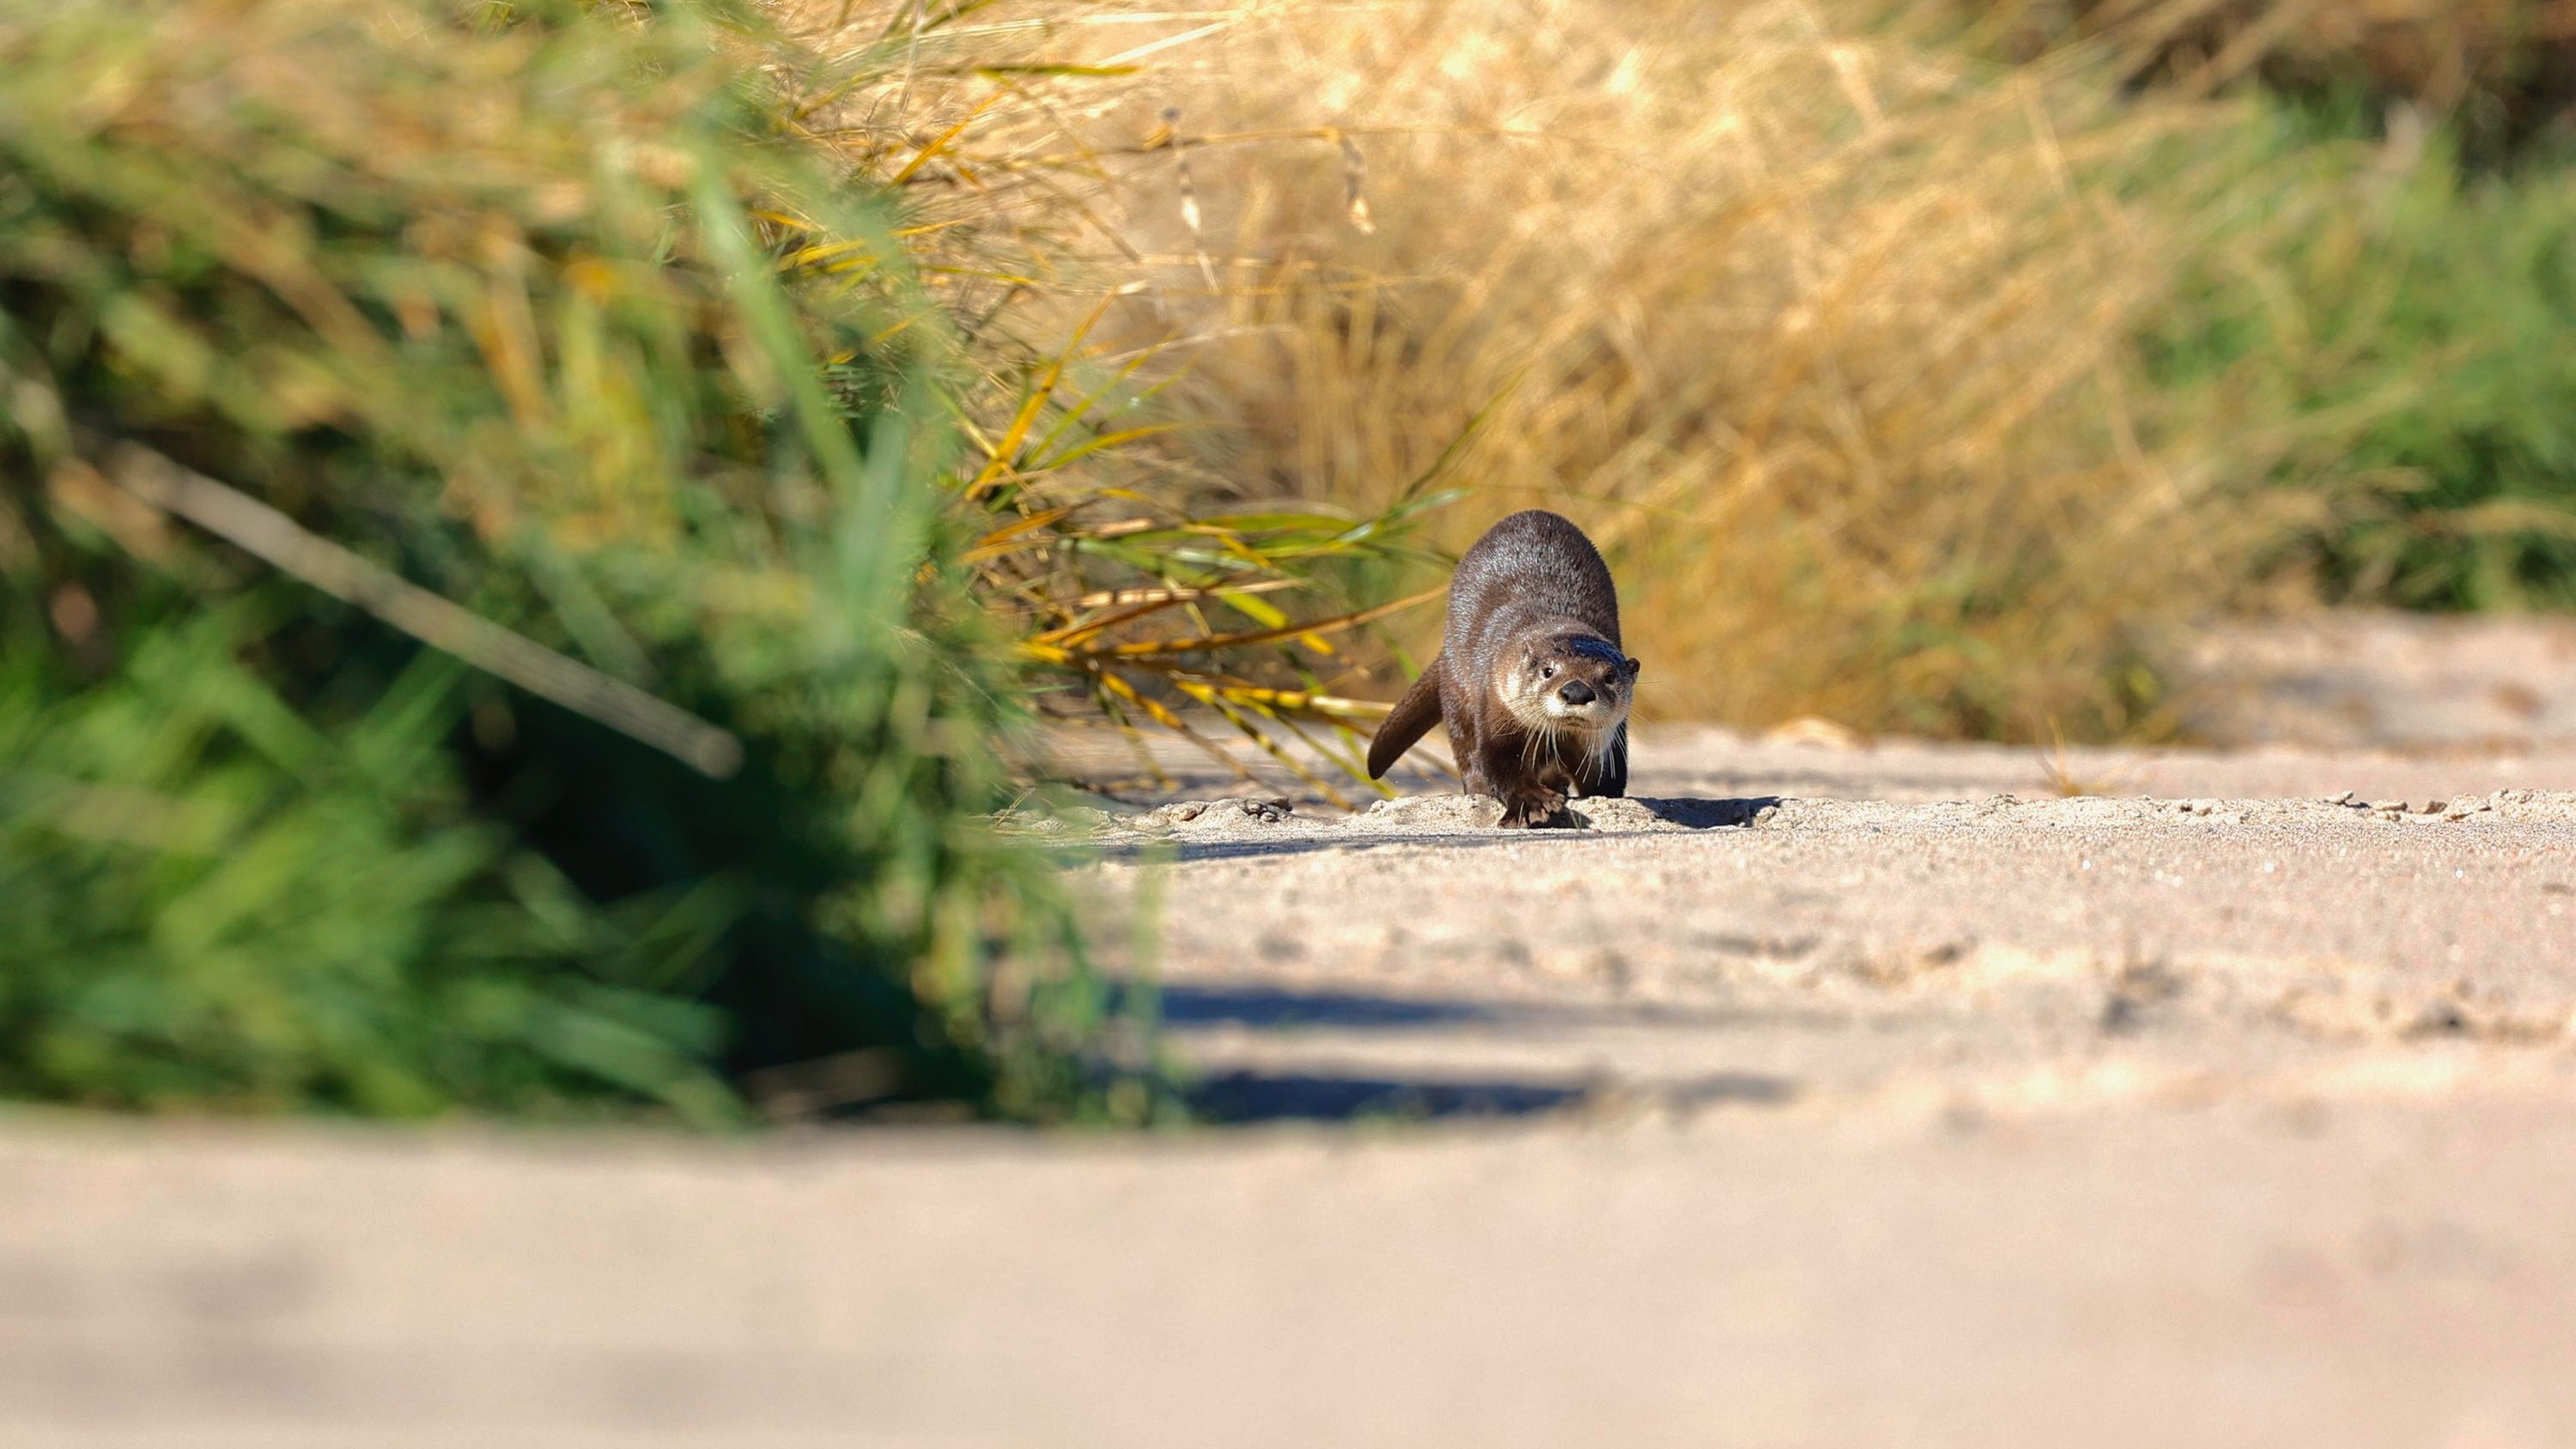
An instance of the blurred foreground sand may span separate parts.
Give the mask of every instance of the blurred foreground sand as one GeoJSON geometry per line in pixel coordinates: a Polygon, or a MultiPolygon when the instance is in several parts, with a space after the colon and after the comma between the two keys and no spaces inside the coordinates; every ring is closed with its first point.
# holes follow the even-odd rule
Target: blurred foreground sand
{"type": "Polygon", "coordinates": [[[2462,751],[2033,752],[1898,744],[1848,749],[1672,729],[1641,740],[1635,801],[1599,806],[1591,832],[1491,833],[1453,799],[1420,798],[1361,817],[1227,805],[1108,835],[1103,859],[1070,866],[1114,933],[1140,888],[1168,902],[1159,951],[1175,1042],[1240,1129],[1132,1138],[940,1129],[794,1132],[758,1141],[156,1125],[31,1115],[0,1129],[0,1445],[434,1445],[2558,1445],[2576,1435],[2576,749],[2539,734],[2462,751]],[[2066,779],[2118,794],[2056,798],[2066,779]]]}

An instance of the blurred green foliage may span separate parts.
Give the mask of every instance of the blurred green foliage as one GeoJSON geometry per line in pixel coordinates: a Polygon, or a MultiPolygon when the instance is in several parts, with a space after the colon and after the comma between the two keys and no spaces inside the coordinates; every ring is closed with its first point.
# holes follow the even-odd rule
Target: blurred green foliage
{"type": "Polygon", "coordinates": [[[2538,151],[2510,170],[2465,172],[2456,131],[2403,113],[2396,134],[2377,132],[2377,114],[2348,97],[2334,105],[2262,103],[2248,123],[2249,161],[2227,229],[2198,249],[2190,285],[2150,331],[2147,344],[2159,381],[2205,394],[2212,435],[2230,439],[2240,460],[2329,503],[2295,544],[2296,561],[2332,596],[2443,610],[2576,607],[2576,354],[2565,341],[2576,324],[2576,170],[2538,151]]]}
{"type": "Polygon", "coordinates": [[[2108,72],[2143,106],[2217,98],[2223,123],[2181,142],[2161,184],[2212,221],[2174,235],[2189,278],[2144,332],[2153,381],[2187,401],[2179,427],[2199,431],[2217,465],[2280,482],[2277,499],[2305,519],[2288,531],[2287,582],[2333,599],[2445,610],[2576,608],[2576,363],[2561,340],[2576,317],[2576,36],[2555,0],[1973,0],[1949,7],[1970,46],[2022,62],[2058,58],[2108,72]]]}
{"type": "Polygon", "coordinates": [[[806,1107],[931,1095],[1037,1117],[1144,1099],[1094,1090],[1107,1020],[1040,863],[997,845],[980,819],[1008,788],[993,749],[1018,712],[959,561],[967,534],[936,482],[950,468],[953,349],[864,186],[840,180],[779,124],[762,32],[723,9],[433,0],[0,0],[0,831],[0,1092],[162,1108],[666,1110],[705,1123],[743,1116],[746,1090],[806,1107]],[[288,543],[323,539],[512,631],[566,680],[616,680],[687,709],[740,744],[686,763],[633,738],[571,688],[550,704],[458,667],[420,638],[325,597],[145,502],[138,457],[263,502],[288,543]]]}
{"type": "Polygon", "coordinates": [[[610,1085],[710,1122],[734,1115],[729,1091],[707,1069],[723,1044],[721,1015],[672,992],[676,975],[700,966],[738,903],[717,887],[599,909],[499,823],[475,818],[447,749],[457,671],[424,658],[356,716],[319,728],[231,657],[240,644],[237,610],[142,634],[114,677],[66,696],[14,652],[0,694],[0,750],[10,762],[0,797],[0,890],[12,924],[0,941],[0,1093],[121,1106],[329,1107],[374,1114],[428,1113],[460,1099],[501,1110],[567,1109],[610,1085]]]}

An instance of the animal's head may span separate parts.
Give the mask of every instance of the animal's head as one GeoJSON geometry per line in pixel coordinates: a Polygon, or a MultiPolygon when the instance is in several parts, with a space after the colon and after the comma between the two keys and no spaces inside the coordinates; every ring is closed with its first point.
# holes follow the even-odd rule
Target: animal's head
{"type": "Polygon", "coordinates": [[[1640,665],[1604,639],[1590,633],[1568,633],[1532,639],[1518,659],[1509,664],[1501,692],[1508,707],[1525,725],[1550,732],[1603,733],[1614,729],[1627,718],[1640,665]]]}

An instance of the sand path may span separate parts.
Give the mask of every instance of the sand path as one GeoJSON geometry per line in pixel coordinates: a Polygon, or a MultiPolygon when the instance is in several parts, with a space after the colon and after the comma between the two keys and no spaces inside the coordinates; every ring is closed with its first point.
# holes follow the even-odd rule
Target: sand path
{"type": "Polygon", "coordinates": [[[2081,754],[2052,768],[2127,796],[2060,798],[2029,751],[1894,746],[1856,751],[1670,731],[1642,743],[1635,801],[1601,808],[1589,832],[1491,833],[1454,801],[1422,799],[1356,819],[1228,805],[1109,836],[1104,859],[1070,867],[1113,929],[1141,893],[1167,902],[1159,951],[1175,1045],[1244,1128],[1135,1139],[949,1130],[794,1133],[753,1142],[153,1126],[31,1116],[0,1130],[0,1442],[12,1445],[741,1445],[2564,1445],[2576,1426],[2576,793],[2576,753],[2424,760],[2363,753],[2081,754]]]}

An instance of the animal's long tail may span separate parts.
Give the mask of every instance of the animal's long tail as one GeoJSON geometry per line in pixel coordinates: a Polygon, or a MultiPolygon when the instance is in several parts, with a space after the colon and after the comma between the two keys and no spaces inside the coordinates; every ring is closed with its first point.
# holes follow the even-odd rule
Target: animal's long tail
{"type": "Polygon", "coordinates": [[[1441,718],[1440,695],[1446,652],[1436,655],[1382,724],[1372,740],[1367,761],[1370,778],[1379,778],[1441,718]]]}

